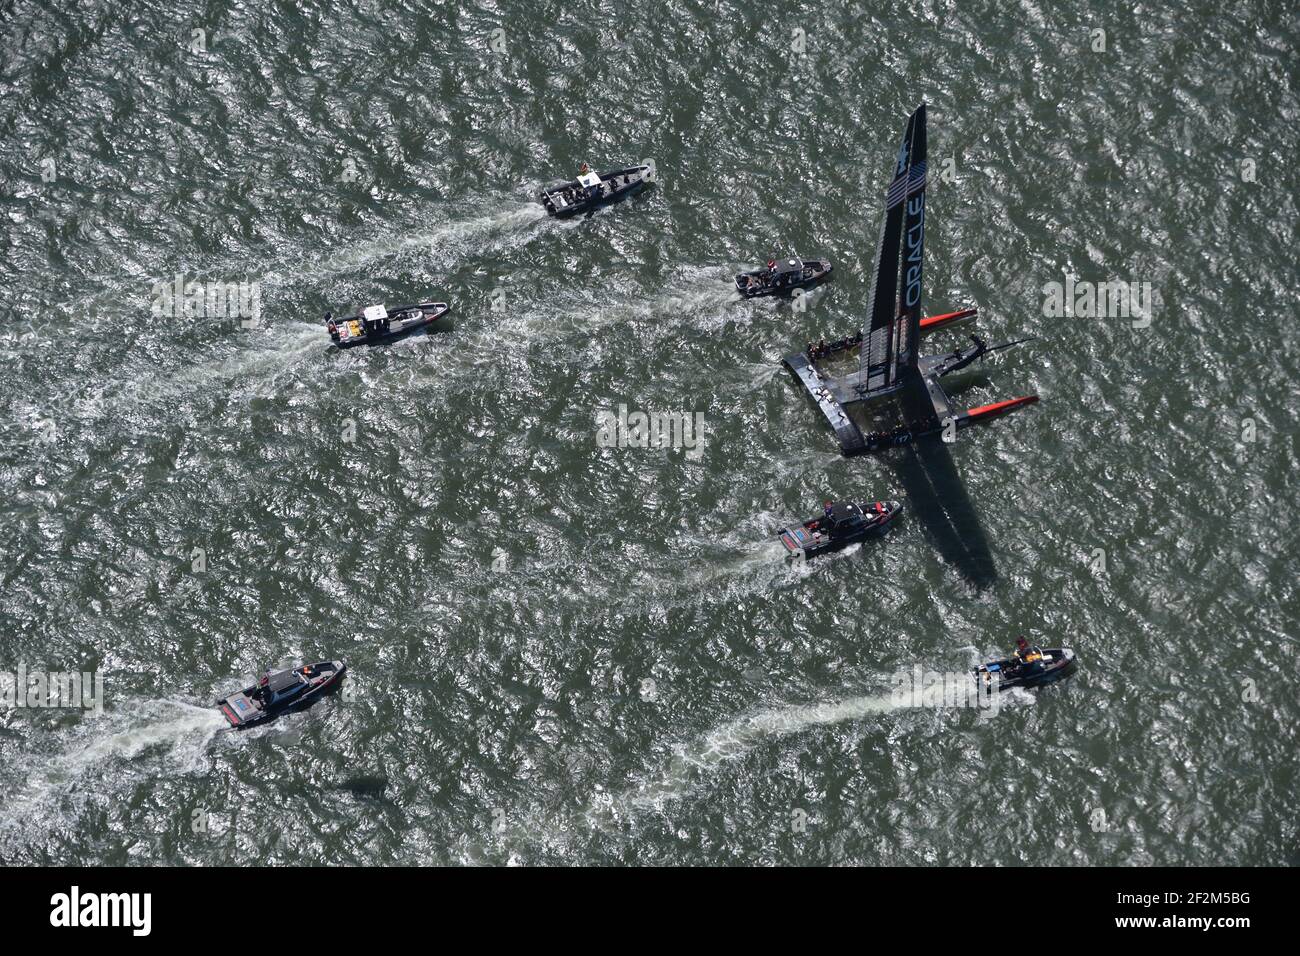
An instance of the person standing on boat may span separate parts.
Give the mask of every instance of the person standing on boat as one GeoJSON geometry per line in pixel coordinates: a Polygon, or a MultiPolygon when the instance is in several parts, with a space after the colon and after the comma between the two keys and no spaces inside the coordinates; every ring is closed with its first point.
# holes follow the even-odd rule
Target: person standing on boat
{"type": "Polygon", "coordinates": [[[598,185],[587,185],[582,182],[582,177],[590,176],[593,172],[589,164],[584,160],[579,167],[579,182],[582,188],[583,194],[588,197],[594,196],[600,188],[598,185]]]}
{"type": "Polygon", "coordinates": [[[1029,645],[1025,638],[1022,636],[1017,639],[1017,647],[1015,653],[1015,658],[1019,663],[1023,673],[1030,675],[1036,674],[1042,670],[1044,666],[1041,659],[1041,654],[1029,645]]]}

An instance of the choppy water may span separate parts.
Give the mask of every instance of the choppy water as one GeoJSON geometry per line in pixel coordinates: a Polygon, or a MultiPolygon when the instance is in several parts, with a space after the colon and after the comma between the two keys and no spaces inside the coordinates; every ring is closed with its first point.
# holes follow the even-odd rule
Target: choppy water
{"type": "Polygon", "coordinates": [[[0,710],[0,857],[7,862],[690,863],[1285,863],[1297,860],[1297,277],[1297,15],[1268,2],[1170,12],[1121,4],[768,5],[672,1],[664,4],[191,4],[13,4],[0,15],[0,284],[4,306],[0,669],[102,670],[108,685],[104,714],[0,710]],[[990,334],[1042,338],[973,382],[969,402],[1039,391],[1042,405],[942,448],[882,461],[840,459],[831,436],[779,368],[779,356],[810,338],[852,330],[864,313],[883,179],[907,110],[929,102],[932,170],[926,301],[934,313],[974,302],[990,334]],[[1071,684],[1013,700],[989,721],[968,710],[897,707],[888,678],[914,667],[960,671],[1022,632],[1077,648],[1084,665],[1071,684]],[[354,670],[350,697],[236,738],[206,706],[266,663],[344,655],[354,670]],[[902,497],[909,510],[890,538],[804,568],[783,565],[769,532],[838,496],[902,497]],[[456,303],[456,331],[378,349],[327,354],[321,311],[428,296],[456,303]],[[654,158],[659,188],[581,223],[548,222],[530,194],[586,157],[598,166],[654,158]],[[729,274],[776,246],[831,256],[838,275],[808,310],[731,300],[729,274]],[[705,413],[704,454],[596,447],[595,414],[618,406],[705,413]],[[1042,286],[1066,276],[1152,283],[1153,322],[1044,317],[1042,286]],[[257,282],[263,324],[150,316],[155,281],[257,282]]]}

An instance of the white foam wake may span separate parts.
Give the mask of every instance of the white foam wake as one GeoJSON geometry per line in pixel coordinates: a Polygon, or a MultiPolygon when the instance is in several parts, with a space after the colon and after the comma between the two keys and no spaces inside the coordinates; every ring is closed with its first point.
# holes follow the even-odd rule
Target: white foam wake
{"type": "Polygon", "coordinates": [[[7,768],[3,785],[14,788],[1,802],[0,830],[18,827],[29,828],[39,821],[42,809],[55,802],[88,772],[111,758],[135,760],[147,753],[160,752],[184,771],[201,770],[201,760],[210,740],[228,724],[214,708],[202,708],[186,702],[162,700],[148,703],[126,718],[128,725],[113,733],[87,741],[81,739],[104,730],[107,722],[124,720],[118,712],[83,721],[75,730],[77,736],[72,746],[54,756],[34,758],[26,768],[7,768]]]}
{"type": "MultiPolygon", "coordinates": [[[[256,281],[264,293],[278,287],[289,287],[299,299],[302,284],[364,269],[379,261],[415,251],[427,256],[444,257],[471,243],[480,243],[496,235],[517,233],[522,227],[545,218],[545,210],[535,202],[516,202],[503,206],[499,196],[484,207],[486,211],[465,219],[444,221],[432,226],[387,229],[380,235],[349,242],[334,249],[304,251],[300,246],[288,255],[274,256],[269,264],[246,261],[214,261],[176,270],[189,280],[256,281]]],[[[117,332],[120,324],[107,321],[102,313],[112,316],[138,315],[151,307],[156,283],[172,284],[176,273],[164,276],[124,275],[101,280],[99,289],[78,297],[42,306],[40,321],[29,324],[30,344],[61,341],[69,325],[85,326],[88,315],[94,328],[117,332]]]]}
{"type": "Polygon", "coordinates": [[[266,284],[298,282],[353,272],[379,261],[413,251],[422,251],[429,254],[444,254],[471,241],[480,241],[495,234],[512,231],[545,218],[545,210],[537,203],[522,203],[460,221],[448,221],[428,228],[394,231],[378,237],[354,243],[318,257],[306,258],[271,269],[260,278],[266,284]]]}
{"type": "Polygon", "coordinates": [[[664,802],[687,796],[700,777],[728,761],[740,757],[766,742],[796,734],[814,728],[858,720],[907,708],[908,704],[895,702],[889,693],[854,697],[834,702],[767,709],[723,724],[693,743],[678,747],[674,756],[661,774],[621,793],[604,795],[596,799],[584,815],[589,826],[599,828],[639,810],[661,809],[664,802]]]}

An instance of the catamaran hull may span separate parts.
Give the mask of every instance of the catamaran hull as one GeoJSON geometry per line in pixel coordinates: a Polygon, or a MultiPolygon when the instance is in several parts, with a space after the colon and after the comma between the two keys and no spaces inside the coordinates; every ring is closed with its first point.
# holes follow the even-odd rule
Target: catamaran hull
{"type": "Polygon", "coordinates": [[[979,312],[976,308],[969,308],[953,312],[922,318],[919,323],[919,327],[922,334],[926,334],[973,320],[979,312]]]}
{"type": "MultiPolygon", "coordinates": [[[[1031,395],[962,411],[951,419],[953,431],[957,431],[988,422],[1038,401],[1038,395],[1031,395]]],[[[861,448],[852,452],[846,451],[845,455],[875,453],[912,444],[922,438],[944,435],[948,428],[944,423],[937,423],[932,427],[916,430],[912,428],[877,439],[867,435],[861,448]]]]}

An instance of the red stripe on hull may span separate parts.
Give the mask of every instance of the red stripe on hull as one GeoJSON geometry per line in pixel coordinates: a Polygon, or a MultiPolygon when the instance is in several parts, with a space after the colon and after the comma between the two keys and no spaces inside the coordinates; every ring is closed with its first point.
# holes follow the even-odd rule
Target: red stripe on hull
{"type": "Polygon", "coordinates": [[[996,417],[1010,412],[1018,408],[1035,403],[1040,399],[1037,395],[1030,395],[970,409],[965,413],[967,420],[972,422],[996,417]]]}
{"type": "Polygon", "coordinates": [[[920,322],[920,330],[925,331],[932,331],[944,326],[976,315],[978,309],[970,308],[944,314],[922,318],[920,322]]]}

